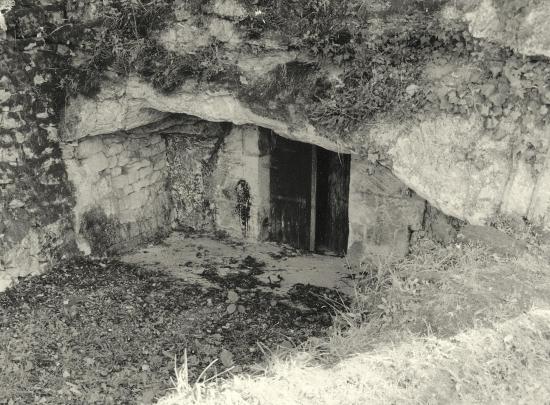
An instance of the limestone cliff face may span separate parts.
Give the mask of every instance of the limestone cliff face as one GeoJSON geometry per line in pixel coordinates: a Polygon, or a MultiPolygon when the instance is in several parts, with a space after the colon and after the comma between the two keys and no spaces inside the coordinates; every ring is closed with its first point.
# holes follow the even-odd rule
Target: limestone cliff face
{"type": "MultiPolygon", "coordinates": [[[[157,120],[166,113],[184,113],[212,121],[228,121],[238,124],[254,124],[271,129],[283,136],[319,145],[331,150],[352,152],[390,168],[399,179],[433,205],[447,214],[474,224],[482,224],[497,213],[522,216],[550,230],[550,161],[547,157],[550,131],[548,121],[550,105],[550,65],[545,57],[550,55],[550,36],[542,22],[550,12],[550,5],[543,1],[531,1],[528,5],[492,0],[476,2],[466,0],[448,5],[439,10],[437,19],[467,22],[471,36],[493,42],[484,44],[497,50],[469,59],[454,59],[436,54],[431,55],[421,78],[406,89],[412,94],[420,87],[435,99],[435,108],[428,108],[411,117],[405,117],[396,112],[376,116],[345,137],[329,136],[311,122],[291,103],[284,105],[285,112],[277,115],[277,100],[244,99],[238,90],[222,83],[211,83],[206,87],[190,82],[169,95],[163,95],[136,77],[104,84],[102,92],[94,99],[77,98],[66,109],[64,136],[67,140],[130,128],[157,120]],[[526,67],[517,60],[527,55],[539,55],[538,59],[526,67]],[[534,87],[538,90],[534,96],[529,93],[534,87]]],[[[276,36],[267,36],[255,42],[255,52],[250,52],[251,41],[243,36],[234,23],[246,11],[234,1],[218,1],[202,27],[194,26],[194,16],[181,12],[178,23],[158,34],[166,48],[182,54],[192,52],[212,41],[225,44],[223,57],[240,67],[240,81],[252,82],[290,62],[305,62],[309,57],[278,41],[276,36]]],[[[320,68],[329,80],[338,82],[340,71],[334,66],[325,65],[320,68]]]]}
{"type": "Polygon", "coordinates": [[[516,50],[520,53],[526,55],[543,55],[550,58],[550,38],[546,28],[550,14],[550,4],[545,0],[486,0],[478,1],[470,0],[459,3],[457,8],[448,8],[448,16],[463,17],[469,24],[469,28],[473,35],[479,38],[485,38],[516,50]]]}

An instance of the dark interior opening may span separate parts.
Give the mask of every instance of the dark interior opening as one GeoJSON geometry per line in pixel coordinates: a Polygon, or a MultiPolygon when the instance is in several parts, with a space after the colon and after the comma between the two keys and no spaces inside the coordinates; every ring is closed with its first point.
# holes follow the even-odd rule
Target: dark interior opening
{"type": "Polygon", "coordinates": [[[288,244],[299,249],[310,250],[311,204],[312,145],[290,140],[274,135],[271,144],[270,190],[271,194],[270,199],[271,210],[270,215],[270,240],[288,244]]]}
{"type": "Polygon", "coordinates": [[[270,176],[270,201],[269,240],[284,243],[300,249],[314,251],[324,254],[346,255],[349,232],[348,204],[349,198],[350,164],[351,160],[350,155],[335,153],[316,146],[286,139],[272,133],[269,140],[271,157],[270,176]]]}

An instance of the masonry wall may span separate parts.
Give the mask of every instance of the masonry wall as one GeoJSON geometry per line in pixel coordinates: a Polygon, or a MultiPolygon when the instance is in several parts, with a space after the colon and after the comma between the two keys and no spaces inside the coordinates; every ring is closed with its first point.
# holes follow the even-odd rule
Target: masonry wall
{"type": "Polygon", "coordinates": [[[259,127],[247,125],[248,126],[235,126],[225,140],[219,154],[217,166],[213,174],[215,184],[216,228],[226,231],[233,236],[242,237],[253,240],[263,240],[267,238],[269,211],[270,185],[269,180],[270,160],[268,152],[261,150],[261,140],[265,135],[261,133],[259,127]],[[240,186],[246,183],[248,190],[248,199],[240,186]]]}
{"type": "Polygon", "coordinates": [[[54,34],[45,41],[36,40],[37,33],[42,30],[52,32],[57,22],[63,18],[64,9],[61,1],[40,2],[30,0],[17,3],[12,15],[17,31],[16,39],[0,37],[0,292],[20,276],[39,273],[60,257],[73,254],[76,250],[72,241],[71,209],[74,203],[72,191],[67,178],[59,146],[56,90],[58,85],[52,78],[51,73],[65,64],[60,38],[54,34]]]}
{"type": "Polygon", "coordinates": [[[216,220],[215,187],[213,173],[218,162],[219,152],[224,142],[224,138],[231,129],[232,125],[225,123],[216,123],[190,118],[186,125],[179,125],[176,130],[166,135],[169,183],[170,193],[173,204],[173,227],[177,229],[199,231],[211,231],[215,229],[216,220]]]}
{"type": "Polygon", "coordinates": [[[409,253],[410,240],[413,232],[421,230],[423,226],[423,221],[426,208],[426,202],[409,189],[386,168],[354,156],[351,163],[349,208],[350,228],[348,247],[348,255],[355,261],[364,262],[367,258],[371,260],[389,260],[402,257],[409,253]]]}
{"type": "Polygon", "coordinates": [[[162,136],[154,134],[118,133],[109,135],[90,137],[63,145],[63,153],[69,178],[75,189],[76,203],[74,210],[75,230],[94,247],[94,235],[89,235],[92,221],[108,221],[114,234],[105,236],[106,240],[102,240],[102,248],[111,248],[118,251],[125,250],[154,237],[167,233],[170,229],[171,202],[167,186],[167,171],[166,144],[162,136]]]}

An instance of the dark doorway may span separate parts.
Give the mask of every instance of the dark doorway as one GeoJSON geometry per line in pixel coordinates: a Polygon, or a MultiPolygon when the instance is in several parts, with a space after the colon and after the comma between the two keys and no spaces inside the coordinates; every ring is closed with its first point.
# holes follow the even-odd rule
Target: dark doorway
{"type": "Polygon", "coordinates": [[[350,156],[329,151],[312,145],[290,140],[271,133],[270,140],[271,161],[270,174],[270,201],[269,240],[285,243],[300,249],[314,251],[325,254],[345,255],[349,236],[348,205],[350,170],[350,156]]]}
{"type": "Polygon", "coordinates": [[[300,249],[309,250],[310,246],[311,202],[312,146],[304,143],[289,140],[273,134],[271,138],[271,158],[270,181],[271,202],[270,225],[270,240],[285,243],[300,249]]]}
{"type": "Polygon", "coordinates": [[[316,237],[315,250],[321,253],[341,255],[345,255],[347,251],[349,228],[348,208],[349,198],[350,167],[351,161],[350,155],[339,154],[317,147],[317,179],[316,202],[316,237]]]}

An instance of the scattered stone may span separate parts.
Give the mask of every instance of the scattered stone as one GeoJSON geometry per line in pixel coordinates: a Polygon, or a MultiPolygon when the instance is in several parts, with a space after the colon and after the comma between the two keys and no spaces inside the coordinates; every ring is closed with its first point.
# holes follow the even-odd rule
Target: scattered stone
{"type": "Polygon", "coordinates": [[[26,204],[20,200],[16,199],[13,199],[9,204],[9,208],[12,209],[17,209],[25,207],[26,204]]]}
{"type": "Polygon", "coordinates": [[[228,297],[228,302],[233,303],[237,303],[239,300],[239,296],[235,291],[231,290],[228,292],[227,299],[228,297]]]}
{"type": "Polygon", "coordinates": [[[33,80],[35,85],[39,85],[45,83],[47,81],[43,75],[39,75],[39,74],[35,76],[33,80]]]}
{"type": "Polygon", "coordinates": [[[418,85],[412,84],[406,88],[406,93],[410,96],[412,97],[413,96],[418,92],[420,88],[418,85]]]}
{"type": "Polygon", "coordinates": [[[239,313],[243,314],[246,313],[246,308],[242,305],[238,305],[237,309],[239,313]]]}
{"type": "Polygon", "coordinates": [[[232,314],[237,310],[237,306],[234,304],[230,304],[227,308],[227,312],[228,314],[232,314]]]}
{"type": "Polygon", "coordinates": [[[220,354],[219,358],[222,363],[224,367],[228,368],[233,366],[234,365],[233,354],[224,348],[220,354]]]}

